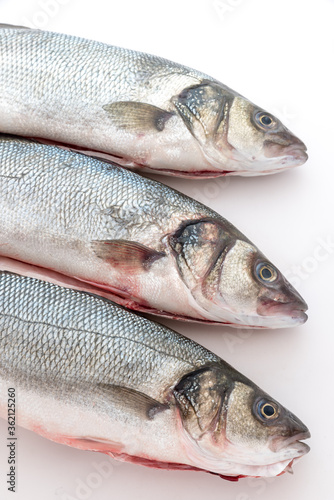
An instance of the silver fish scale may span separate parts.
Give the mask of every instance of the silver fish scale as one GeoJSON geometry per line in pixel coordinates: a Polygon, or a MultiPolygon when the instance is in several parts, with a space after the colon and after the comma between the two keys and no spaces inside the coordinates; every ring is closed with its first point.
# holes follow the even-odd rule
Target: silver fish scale
{"type": "Polygon", "coordinates": [[[220,362],[219,358],[203,347],[163,326],[129,312],[101,298],[35,279],[2,272],[0,276],[0,372],[6,376],[11,375],[22,382],[32,380],[50,384],[88,384],[92,387],[97,384],[120,385],[145,392],[152,397],[157,397],[174,385],[184,374],[208,363],[220,362]]]}
{"type": "Polygon", "coordinates": [[[4,83],[12,89],[13,95],[20,95],[29,105],[34,98],[42,99],[44,104],[54,110],[52,102],[60,93],[63,101],[71,102],[71,95],[80,95],[83,102],[91,103],[97,102],[106,104],[115,100],[138,99],[158,105],[163,100],[168,101],[173,93],[204,78],[212,80],[209,76],[162,58],[134,51],[111,46],[101,43],[67,35],[26,29],[16,29],[0,29],[0,50],[1,66],[5,75],[4,83]],[[40,79],[41,67],[46,78],[40,79]],[[21,85],[22,79],[30,85],[21,85]],[[164,79],[164,84],[158,85],[160,80],[164,79]],[[65,84],[63,74],[67,75],[65,84]],[[166,85],[167,77],[170,85],[166,85]]]}
{"type": "Polygon", "coordinates": [[[113,165],[109,165],[98,160],[52,146],[48,146],[10,137],[0,137],[0,186],[2,195],[0,203],[2,226],[7,224],[13,229],[25,231],[27,217],[31,225],[28,230],[35,232],[35,238],[40,238],[44,228],[48,234],[51,229],[55,237],[71,240],[78,239],[85,241],[113,239],[126,239],[141,242],[159,250],[163,236],[175,231],[180,223],[188,219],[207,217],[222,221],[220,216],[203,205],[164,185],[113,165]]]}

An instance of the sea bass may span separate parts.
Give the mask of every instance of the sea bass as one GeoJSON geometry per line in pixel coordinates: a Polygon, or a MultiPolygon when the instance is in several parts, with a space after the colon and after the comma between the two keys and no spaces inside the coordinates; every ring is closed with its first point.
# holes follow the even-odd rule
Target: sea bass
{"type": "Polygon", "coordinates": [[[39,137],[98,151],[118,158],[124,166],[178,176],[209,177],[229,174],[254,175],[271,173],[304,163],[307,159],[306,146],[275,117],[216,80],[197,71],[158,57],[66,35],[0,24],[0,130],[11,134],[39,137]]]}
{"type": "Polygon", "coordinates": [[[127,311],[102,298],[35,279],[0,272],[0,416],[7,419],[9,390],[19,402],[18,424],[54,441],[87,450],[100,451],[122,460],[159,468],[182,469],[200,469],[236,479],[241,476],[275,476],[291,469],[292,462],[309,451],[309,446],[299,441],[310,436],[308,429],[301,421],[253,383],[217,356],[198,344],[163,326],[127,311]]]}
{"type": "Polygon", "coordinates": [[[158,182],[144,178],[135,173],[84,155],[22,139],[0,136],[0,255],[57,271],[106,289],[114,294],[114,300],[129,308],[176,318],[257,327],[287,327],[303,323],[307,318],[305,312],[307,305],[274,265],[235,227],[208,207],[158,182]]]}

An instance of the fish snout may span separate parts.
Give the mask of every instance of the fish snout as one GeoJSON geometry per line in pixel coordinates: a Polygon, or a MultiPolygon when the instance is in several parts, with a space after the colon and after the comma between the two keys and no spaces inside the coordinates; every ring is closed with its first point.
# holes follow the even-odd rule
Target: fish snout
{"type": "Polygon", "coordinates": [[[302,441],[311,437],[311,433],[304,424],[302,424],[305,430],[301,430],[297,428],[295,433],[286,438],[280,437],[273,438],[270,444],[270,449],[275,452],[279,452],[283,450],[294,450],[297,456],[302,456],[310,451],[310,446],[302,441]]]}
{"type": "Polygon", "coordinates": [[[307,161],[308,157],[306,145],[298,138],[289,131],[287,131],[274,135],[265,141],[265,156],[269,158],[279,158],[282,165],[289,163],[295,166],[301,165],[307,161]]]}
{"type": "Polygon", "coordinates": [[[271,450],[276,453],[282,453],[288,456],[295,458],[299,458],[307,454],[310,450],[310,446],[301,440],[310,438],[310,433],[308,432],[306,433],[300,433],[293,437],[285,439],[274,439],[270,445],[271,450]]]}
{"type": "Polygon", "coordinates": [[[266,298],[260,299],[260,302],[257,308],[257,313],[261,316],[282,316],[289,317],[299,324],[303,324],[307,321],[308,317],[306,313],[308,307],[306,303],[298,293],[289,299],[275,298],[266,298]]]}
{"type": "Polygon", "coordinates": [[[292,451],[295,457],[301,456],[307,453],[310,449],[310,447],[302,441],[311,437],[309,429],[301,420],[288,410],[283,409],[282,422],[282,428],[283,432],[279,435],[273,436],[270,443],[270,449],[275,452],[280,452],[285,451],[290,454],[292,451]]]}
{"type": "Polygon", "coordinates": [[[308,157],[306,145],[301,141],[298,138],[298,143],[297,141],[293,144],[285,148],[284,152],[285,156],[289,157],[289,161],[291,161],[292,160],[295,165],[301,165],[307,161],[308,157]]]}
{"type": "Polygon", "coordinates": [[[294,324],[304,324],[308,318],[306,312],[308,309],[308,305],[302,297],[288,281],[283,275],[279,281],[279,286],[272,289],[265,289],[263,294],[259,296],[258,301],[257,313],[261,316],[270,316],[291,318],[294,324]]]}

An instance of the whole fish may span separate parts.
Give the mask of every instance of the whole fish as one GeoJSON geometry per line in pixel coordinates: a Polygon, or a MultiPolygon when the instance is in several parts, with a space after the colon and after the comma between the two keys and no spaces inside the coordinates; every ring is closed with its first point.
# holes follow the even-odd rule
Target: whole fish
{"type": "Polygon", "coordinates": [[[196,343],[161,325],[138,316],[94,295],[68,289],[32,278],[0,272],[0,417],[8,418],[7,400],[10,391],[19,406],[16,423],[54,441],[87,450],[100,451],[122,460],[159,468],[182,469],[199,469],[234,478],[242,476],[275,476],[290,470],[293,461],[309,451],[309,446],[299,441],[310,436],[308,429],[301,421],[249,380],[217,356],[196,343]]]}
{"type": "Polygon", "coordinates": [[[59,272],[93,284],[113,292],[115,301],[130,308],[176,318],[259,327],[286,327],[303,323],[307,318],[305,312],[307,305],[274,265],[235,227],[208,207],[158,182],[145,178],[115,165],[110,165],[93,158],[52,146],[43,145],[23,139],[0,136],[0,254],[5,256],[59,272]]]}
{"type": "Polygon", "coordinates": [[[216,80],[200,72],[158,57],[66,35],[0,24],[0,131],[14,134],[48,139],[102,152],[118,158],[126,167],[141,168],[171,175],[199,177],[209,177],[229,174],[252,175],[271,173],[304,163],[307,159],[306,146],[275,117],[216,80]]]}

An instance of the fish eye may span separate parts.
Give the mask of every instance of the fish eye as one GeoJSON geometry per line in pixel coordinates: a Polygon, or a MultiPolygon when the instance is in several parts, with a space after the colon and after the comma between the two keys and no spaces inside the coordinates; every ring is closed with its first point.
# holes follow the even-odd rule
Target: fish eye
{"type": "Polygon", "coordinates": [[[258,403],[257,407],[257,411],[259,415],[262,419],[268,420],[275,419],[278,417],[279,413],[279,409],[277,405],[275,403],[266,401],[267,400],[262,400],[258,403]]]}
{"type": "Polygon", "coordinates": [[[255,116],[255,119],[257,123],[261,128],[265,130],[272,129],[276,124],[274,119],[273,118],[273,117],[266,113],[262,112],[258,112],[255,116]]]}
{"type": "Polygon", "coordinates": [[[269,264],[265,263],[259,263],[256,269],[256,273],[258,277],[261,281],[268,282],[273,282],[277,279],[278,275],[277,271],[274,268],[274,267],[269,264]]]}

